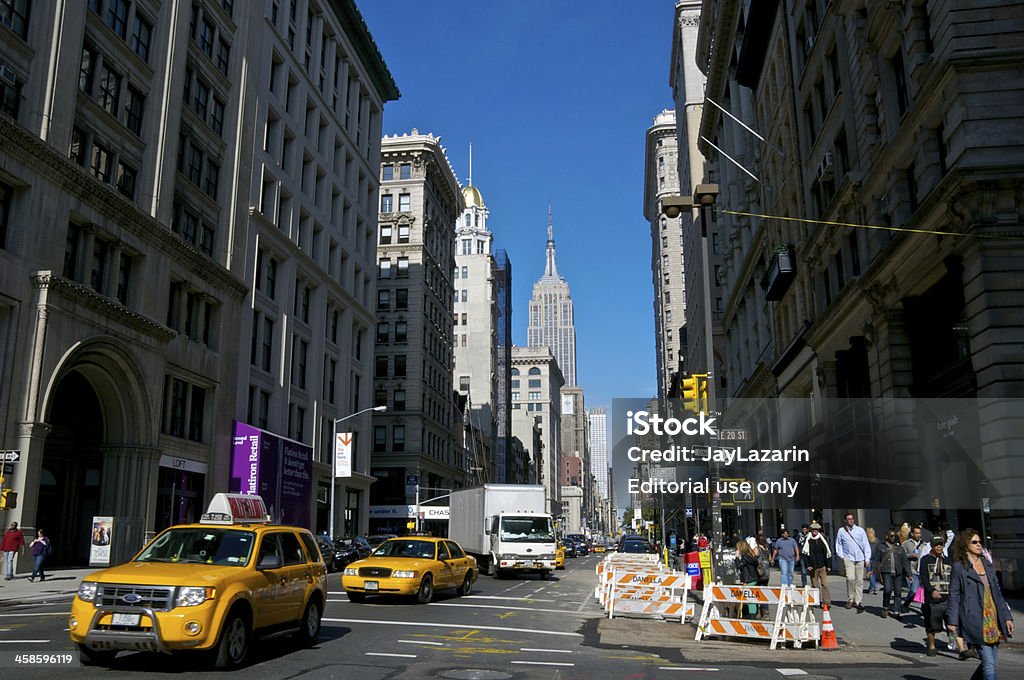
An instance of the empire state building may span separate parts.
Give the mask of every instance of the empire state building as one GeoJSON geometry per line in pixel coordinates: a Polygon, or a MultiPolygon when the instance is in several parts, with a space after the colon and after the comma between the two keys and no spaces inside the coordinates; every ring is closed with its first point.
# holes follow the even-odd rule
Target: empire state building
{"type": "Polygon", "coordinates": [[[548,347],[563,374],[566,386],[576,386],[576,359],[573,303],[570,294],[568,282],[558,273],[556,266],[551,211],[549,206],[548,238],[546,248],[546,263],[544,273],[534,285],[529,308],[528,347],[548,347]]]}

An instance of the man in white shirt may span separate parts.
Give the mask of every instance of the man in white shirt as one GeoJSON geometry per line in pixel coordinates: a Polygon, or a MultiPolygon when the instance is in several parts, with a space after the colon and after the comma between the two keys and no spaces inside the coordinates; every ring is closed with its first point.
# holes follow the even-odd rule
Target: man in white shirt
{"type": "Polygon", "coordinates": [[[843,560],[848,595],[847,610],[856,606],[858,613],[865,611],[862,604],[863,588],[863,582],[866,568],[870,568],[871,548],[864,530],[856,524],[854,513],[846,513],[844,526],[839,529],[835,542],[837,556],[843,560]]]}

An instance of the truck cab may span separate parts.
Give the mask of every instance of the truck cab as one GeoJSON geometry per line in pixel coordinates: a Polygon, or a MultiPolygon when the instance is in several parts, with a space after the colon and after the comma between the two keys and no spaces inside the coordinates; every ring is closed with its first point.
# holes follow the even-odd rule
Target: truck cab
{"type": "Polygon", "coordinates": [[[555,568],[556,544],[553,522],[551,516],[546,513],[500,513],[493,516],[488,533],[495,573],[499,578],[509,572],[539,572],[543,578],[547,578],[555,568]]]}

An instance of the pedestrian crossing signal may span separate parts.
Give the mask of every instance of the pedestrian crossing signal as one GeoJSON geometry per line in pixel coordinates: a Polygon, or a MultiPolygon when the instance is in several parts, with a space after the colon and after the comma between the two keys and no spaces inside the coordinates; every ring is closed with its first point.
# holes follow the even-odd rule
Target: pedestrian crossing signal
{"type": "Polygon", "coordinates": [[[7,510],[15,509],[17,506],[17,492],[12,489],[3,489],[0,493],[0,509],[7,510]]]}

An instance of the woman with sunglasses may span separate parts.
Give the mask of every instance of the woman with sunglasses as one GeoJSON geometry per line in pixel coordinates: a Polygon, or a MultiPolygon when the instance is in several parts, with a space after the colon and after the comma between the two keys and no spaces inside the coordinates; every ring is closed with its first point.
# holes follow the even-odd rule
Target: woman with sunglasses
{"type": "Polygon", "coordinates": [[[981,659],[980,674],[983,680],[996,680],[996,666],[998,645],[1001,639],[1011,637],[1014,629],[1011,612],[1000,590],[993,567],[983,556],[983,546],[979,534],[971,529],[964,529],[953,544],[954,561],[950,578],[948,609],[948,629],[978,650],[981,659]]]}

